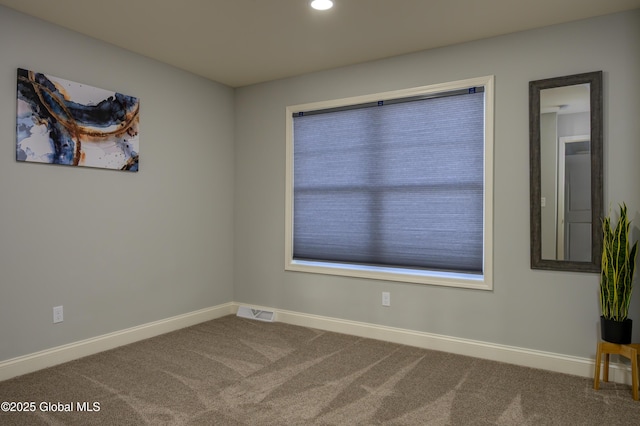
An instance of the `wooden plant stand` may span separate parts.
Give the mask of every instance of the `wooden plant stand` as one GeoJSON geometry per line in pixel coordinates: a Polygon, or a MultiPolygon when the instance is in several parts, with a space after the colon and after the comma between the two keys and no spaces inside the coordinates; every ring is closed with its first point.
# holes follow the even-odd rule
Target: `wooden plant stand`
{"type": "Polygon", "coordinates": [[[640,344],[635,343],[627,344],[619,344],[607,342],[600,342],[597,349],[595,370],[594,379],[594,389],[598,391],[600,382],[600,371],[602,356],[604,353],[604,362],[603,381],[608,383],[609,363],[610,354],[615,354],[623,356],[631,360],[632,387],[633,400],[639,400],[638,388],[639,384],[638,371],[638,355],[640,352],[640,344]]]}

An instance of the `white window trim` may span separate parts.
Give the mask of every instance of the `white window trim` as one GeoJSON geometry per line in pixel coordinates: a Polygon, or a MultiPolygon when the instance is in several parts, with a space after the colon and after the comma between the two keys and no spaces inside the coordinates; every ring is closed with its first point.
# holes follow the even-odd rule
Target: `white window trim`
{"type": "Polygon", "coordinates": [[[291,271],[324,274],[392,281],[443,286],[470,288],[485,290],[493,290],[493,169],[494,147],[494,75],[451,82],[361,96],[289,106],[286,109],[286,163],[285,230],[285,271],[291,271]],[[473,86],[483,86],[485,90],[485,121],[484,174],[483,275],[478,275],[381,267],[373,267],[358,265],[347,265],[310,261],[293,260],[293,118],[293,114],[301,111],[318,110],[376,101],[401,98],[448,91],[473,86]]]}

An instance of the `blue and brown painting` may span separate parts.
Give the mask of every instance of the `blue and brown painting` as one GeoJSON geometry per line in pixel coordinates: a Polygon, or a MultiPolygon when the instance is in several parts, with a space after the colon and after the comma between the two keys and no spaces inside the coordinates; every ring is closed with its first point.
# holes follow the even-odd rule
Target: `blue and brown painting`
{"type": "Polygon", "coordinates": [[[17,83],[17,134],[16,159],[20,161],[101,168],[131,171],[138,171],[139,159],[139,139],[138,135],[139,115],[139,100],[134,97],[73,82],[48,75],[18,68],[17,83]]]}

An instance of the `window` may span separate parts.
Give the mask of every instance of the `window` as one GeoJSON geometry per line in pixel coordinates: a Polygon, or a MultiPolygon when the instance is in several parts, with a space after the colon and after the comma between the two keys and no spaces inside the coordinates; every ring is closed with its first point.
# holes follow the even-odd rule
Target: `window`
{"type": "Polygon", "coordinates": [[[493,76],[333,101],[287,107],[287,165],[285,269],[289,270],[429,284],[492,289],[492,279],[493,76]]]}

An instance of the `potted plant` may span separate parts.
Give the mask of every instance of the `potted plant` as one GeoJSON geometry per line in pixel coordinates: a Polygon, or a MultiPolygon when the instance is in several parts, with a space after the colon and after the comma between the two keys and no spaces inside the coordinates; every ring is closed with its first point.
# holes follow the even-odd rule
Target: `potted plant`
{"type": "Polygon", "coordinates": [[[602,314],[601,319],[601,332],[603,340],[614,343],[627,344],[631,342],[632,320],[627,317],[631,298],[637,248],[638,244],[637,240],[631,249],[629,240],[630,222],[627,216],[627,205],[623,203],[620,207],[619,219],[617,224],[613,229],[609,215],[602,220],[603,236],[603,244],[600,286],[600,301],[602,314]]]}

